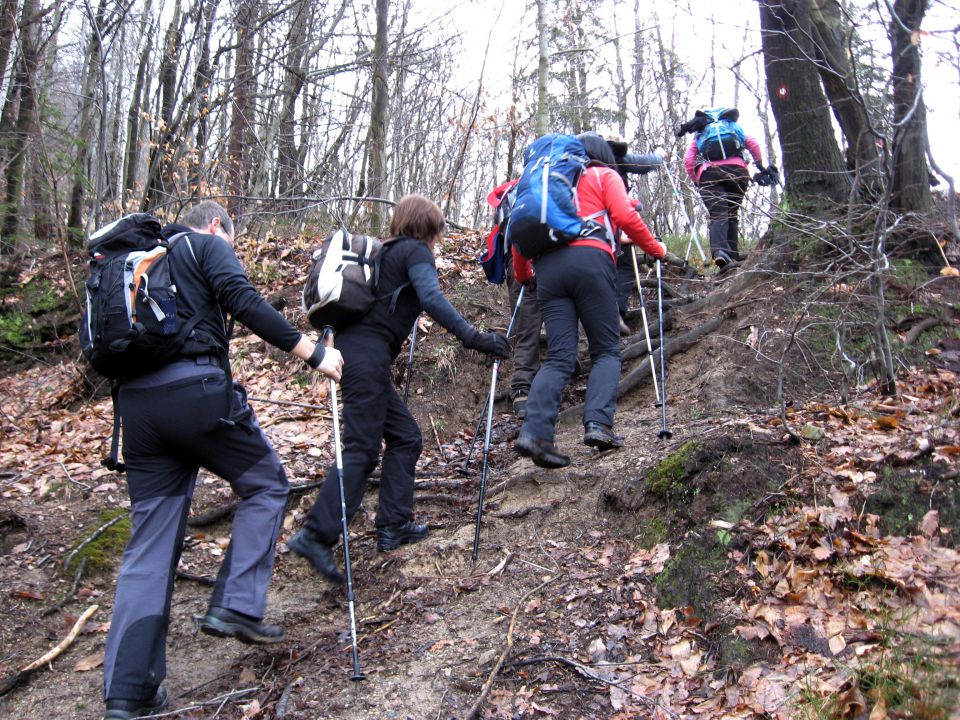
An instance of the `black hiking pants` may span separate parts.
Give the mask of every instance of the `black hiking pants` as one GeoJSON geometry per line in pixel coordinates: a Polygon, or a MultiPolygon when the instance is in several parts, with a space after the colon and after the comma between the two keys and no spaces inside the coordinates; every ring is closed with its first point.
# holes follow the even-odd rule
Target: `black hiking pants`
{"type": "Polygon", "coordinates": [[[587,385],[583,423],[594,421],[609,427],[613,426],[621,362],[614,262],[606,251],[593,247],[571,246],[546,253],[534,262],[538,285],[538,298],[547,334],[547,354],[532,384],[523,430],[537,438],[553,441],[562,393],[573,373],[577,357],[578,323],[584,327],[592,363],[587,385]]]}
{"type": "Polygon", "coordinates": [[[747,168],[739,165],[711,165],[704,170],[700,177],[699,192],[709,214],[709,233],[711,254],[715,259],[719,251],[725,251],[733,261],[739,260],[739,210],[749,184],[749,174],[747,168]]]}
{"type": "Polygon", "coordinates": [[[152,698],[165,676],[165,648],[174,578],[183,546],[184,532],[198,471],[201,466],[227,480],[240,500],[233,519],[232,534],[209,602],[260,620],[264,614],[267,590],[274,563],[274,545],[279,532],[289,486],[286,475],[270,443],[263,434],[240,386],[235,387],[231,426],[221,422],[226,404],[225,374],[210,357],[175,362],[121,386],[118,401],[123,431],[123,456],[131,504],[131,536],[124,553],[104,659],[104,698],[111,699],[144,700],[152,698]]]}
{"type": "MultiPolygon", "coordinates": [[[[375,521],[377,527],[406,522],[413,519],[415,465],[422,451],[422,437],[419,427],[394,387],[391,370],[393,356],[386,340],[347,330],[337,336],[336,346],[344,357],[344,369],[341,381],[343,408],[342,412],[343,442],[342,454],[345,500],[348,521],[360,507],[371,474],[380,456],[381,444],[385,442],[381,468],[378,508],[375,521]]],[[[328,473],[305,523],[326,544],[334,546],[341,534],[341,511],[338,479],[335,464],[328,473]]]]}
{"type": "MultiPolygon", "coordinates": [[[[514,321],[511,337],[514,341],[513,368],[510,383],[510,398],[529,395],[531,384],[540,366],[540,330],[543,323],[537,298],[535,283],[526,288],[514,321]]],[[[506,270],[511,309],[511,314],[517,305],[521,284],[516,281],[513,266],[512,253],[508,252],[506,270]]]]}

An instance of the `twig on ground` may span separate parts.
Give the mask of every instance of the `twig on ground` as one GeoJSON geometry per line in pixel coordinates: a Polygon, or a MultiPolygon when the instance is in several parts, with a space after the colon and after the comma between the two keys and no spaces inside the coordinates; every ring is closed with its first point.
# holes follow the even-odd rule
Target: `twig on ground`
{"type": "Polygon", "coordinates": [[[510,551],[504,557],[496,566],[487,573],[487,577],[493,577],[503,572],[514,556],[514,552],[510,551]]]}
{"type": "Polygon", "coordinates": [[[91,606],[78,618],[69,632],[57,645],[42,656],[24,667],[19,671],[0,680],[0,696],[4,695],[25,680],[33,671],[50,663],[64,652],[73,642],[89,618],[100,608],[97,604],[91,606]]]}
{"type": "Polygon", "coordinates": [[[905,346],[909,346],[915,343],[922,333],[939,325],[946,321],[940,317],[930,317],[921,321],[912,327],[906,335],[903,342],[905,346]]]}
{"type": "Polygon", "coordinates": [[[512,614],[506,638],[506,646],[496,662],[483,686],[479,695],[465,716],[465,720],[473,720],[477,718],[490,692],[496,677],[503,665],[506,658],[513,646],[513,637],[519,612],[528,598],[555,580],[558,576],[550,577],[523,595],[517,604],[512,614]]]}
{"type": "Polygon", "coordinates": [[[76,592],[88,558],[82,558],[80,564],[76,573],[70,590],[58,601],[53,605],[47,608],[41,613],[41,617],[46,617],[60,610],[72,599],[76,592]]]}
{"type": "Polygon", "coordinates": [[[286,714],[290,696],[294,688],[303,682],[303,678],[299,676],[285,686],[277,703],[274,716],[275,720],[281,720],[286,714]]]}
{"type": "Polygon", "coordinates": [[[296,407],[318,411],[329,416],[329,408],[317,405],[291,401],[254,397],[249,397],[248,400],[256,402],[296,407]]]}
{"type": "Polygon", "coordinates": [[[147,718],[156,718],[171,717],[185,713],[193,710],[197,710],[210,706],[217,705],[221,707],[227,702],[241,698],[254,693],[260,690],[260,686],[235,691],[218,696],[210,700],[191,704],[186,706],[165,712],[146,716],[141,716],[147,718]]]}
{"type": "Polygon", "coordinates": [[[92,488],[87,484],[73,479],[69,472],[62,461],[58,461],[56,464],[62,469],[68,481],[73,484],[82,487],[87,493],[91,492],[92,488]]]}
{"type": "Polygon", "coordinates": [[[196,582],[203,585],[212,586],[216,584],[215,578],[208,576],[194,574],[177,569],[174,576],[177,578],[196,582]]]}
{"type": "MultiPolygon", "coordinates": [[[[189,517],[187,521],[188,526],[193,527],[202,527],[211,525],[231,515],[239,505],[239,501],[235,500],[213,508],[197,515],[189,517]]],[[[317,481],[307,483],[291,485],[289,489],[289,495],[306,492],[310,490],[321,486],[324,481],[317,481]]]]}
{"type": "Polygon", "coordinates": [[[120,514],[101,526],[91,535],[83,541],[72,551],[68,555],[63,564],[64,571],[68,570],[71,562],[78,552],[97,539],[111,527],[122,520],[128,518],[128,514],[120,514]]]}

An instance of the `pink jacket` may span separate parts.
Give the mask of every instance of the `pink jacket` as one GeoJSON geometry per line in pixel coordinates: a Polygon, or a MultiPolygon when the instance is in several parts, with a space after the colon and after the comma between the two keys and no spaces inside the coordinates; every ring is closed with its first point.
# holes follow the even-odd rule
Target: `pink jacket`
{"type": "MultiPolygon", "coordinates": [[[[688,147],[683,159],[684,167],[688,175],[694,183],[699,185],[700,176],[705,168],[711,165],[738,165],[745,168],[747,164],[739,155],[717,161],[708,161],[699,156],[695,137],[688,147]]],[[[746,136],[744,142],[753,159],[754,164],[762,165],[762,154],[759,143],[751,136],[746,136]]]]}

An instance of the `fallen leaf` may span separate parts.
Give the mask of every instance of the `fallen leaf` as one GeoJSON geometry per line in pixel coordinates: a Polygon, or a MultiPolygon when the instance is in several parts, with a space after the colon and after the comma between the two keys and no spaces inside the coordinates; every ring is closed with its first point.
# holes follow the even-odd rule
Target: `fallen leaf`
{"type": "Polygon", "coordinates": [[[258,678],[256,674],[251,668],[244,667],[239,676],[239,683],[242,685],[249,686],[254,684],[258,678]]]}
{"type": "Polygon", "coordinates": [[[104,651],[102,650],[98,652],[87,656],[78,660],[74,667],[74,672],[86,672],[101,666],[104,661],[104,651]]]}
{"type": "Polygon", "coordinates": [[[878,701],[871,711],[868,720],[886,720],[888,716],[887,711],[885,696],[881,693],[878,701]]]}
{"type": "Polygon", "coordinates": [[[939,514],[937,510],[929,510],[924,516],[921,522],[920,529],[922,534],[926,537],[930,538],[935,534],[939,525],[939,514]]]}
{"type": "Polygon", "coordinates": [[[882,430],[896,430],[899,426],[899,420],[897,417],[884,415],[876,418],[874,422],[874,428],[882,430]]]}

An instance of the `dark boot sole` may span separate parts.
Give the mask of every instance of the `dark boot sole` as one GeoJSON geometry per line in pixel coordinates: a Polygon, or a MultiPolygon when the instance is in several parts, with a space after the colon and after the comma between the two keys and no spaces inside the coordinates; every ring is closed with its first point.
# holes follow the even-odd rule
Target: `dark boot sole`
{"type": "Polygon", "coordinates": [[[378,542],[377,546],[377,550],[381,552],[388,552],[396,549],[404,545],[417,543],[425,540],[428,536],[428,534],[420,537],[412,537],[394,542],[388,543],[382,543],[378,542]]]}
{"type": "Polygon", "coordinates": [[[587,446],[595,448],[602,451],[621,448],[624,444],[621,442],[613,442],[604,438],[593,436],[585,436],[583,442],[587,446]]]}
{"type": "Polygon", "coordinates": [[[571,463],[569,459],[558,458],[552,461],[548,455],[538,448],[532,449],[517,441],[515,448],[520,455],[531,459],[534,464],[542,468],[549,469],[559,469],[567,466],[571,463]]]}
{"type": "Polygon", "coordinates": [[[344,576],[337,570],[332,571],[319,567],[313,560],[312,554],[305,548],[299,545],[294,537],[287,541],[287,546],[298,556],[307,561],[316,572],[328,581],[334,584],[341,585],[345,584],[346,580],[344,576]]]}
{"type": "Polygon", "coordinates": [[[227,622],[214,618],[205,617],[197,621],[200,629],[204,634],[222,638],[234,638],[245,644],[257,645],[278,643],[284,640],[284,635],[278,637],[261,635],[252,631],[247,627],[240,624],[227,622]]]}

